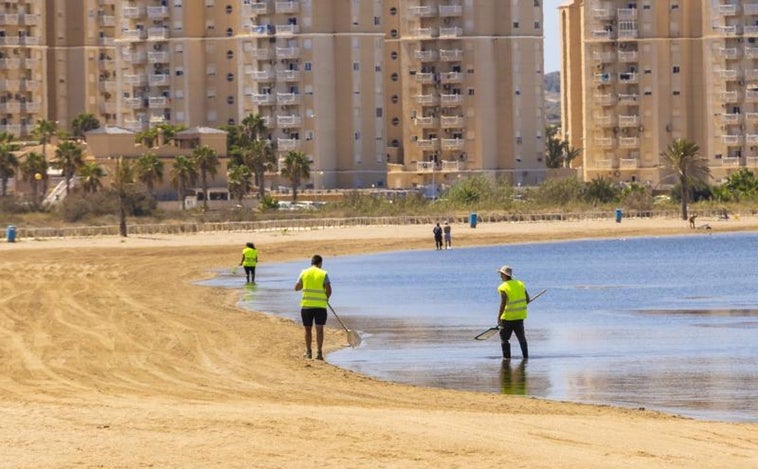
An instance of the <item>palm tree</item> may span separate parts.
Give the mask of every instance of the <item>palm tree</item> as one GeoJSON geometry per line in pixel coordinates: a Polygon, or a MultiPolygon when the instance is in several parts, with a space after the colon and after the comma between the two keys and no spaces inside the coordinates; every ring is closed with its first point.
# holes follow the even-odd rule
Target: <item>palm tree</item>
{"type": "Polygon", "coordinates": [[[241,125],[241,133],[250,141],[258,140],[263,138],[267,129],[263,117],[258,114],[251,113],[242,120],[241,125]]]}
{"type": "Polygon", "coordinates": [[[172,169],[171,182],[172,186],[177,189],[182,206],[182,210],[186,209],[185,198],[188,191],[189,187],[194,185],[197,181],[198,173],[194,159],[189,158],[183,155],[176,156],[172,169]]]}
{"type": "Polygon", "coordinates": [[[33,193],[33,203],[36,208],[39,204],[38,195],[40,182],[47,179],[47,163],[41,154],[35,152],[31,152],[26,155],[24,162],[20,166],[24,180],[31,184],[33,193]]]}
{"type": "Polygon", "coordinates": [[[563,164],[564,168],[571,168],[571,162],[582,154],[582,149],[571,146],[568,142],[563,142],[566,143],[564,150],[563,164]]]}
{"type": "Polygon", "coordinates": [[[251,191],[251,170],[245,165],[235,165],[227,171],[227,182],[230,193],[238,202],[241,206],[243,197],[251,191]]]}
{"type": "Polygon", "coordinates": [[[273,171],[276,163],[276,156],[273,148],[268,140],[259,139],[253,141],[242,150],[244,164],[251,170],[255,177],[255,181],[257,185],[259,197],[262,200],[265,195],[265,187],[264,180],[266,171],[273,171]]]}
{"type": "Polygon", "coordinates": [[[13,152],[17,150],[17,146],[8,142],[2,142],[0,145],[0,181],[1,189],[0,194],[4,197],[7,193],[7,186],[8,180],[12,177],[14,177],[19,166],[19,160],[13,152]]]}
{"type": "Polygon", "coordinates": [[[116,163],[113,181],[113,188],[117,194],[119,202],[119,232],[122,237],[127,237],[127,226],[126,222],[127,212],[127,205],[129,200],[128,191],[129,187],[135,183],[135,176],[134,163],[120,156],[116,163]]]}
{"type": "Polygon", "coordinates": [[[138,180],[144,184],[150,194],[154,195],[154,186],[156,182],[162,182],[164,176],[163,172],[164,164],[157,156],[157,155],[151,152],[147,152],[139,157],[136,162],[136,172],[138,180]]]}
{"type": "Polygon", "coordinates": [[[104,178],[106,174],[103,168],[95,162],[88,162],[79,167],[79,175],[82,181],[82,187],[86,193],[94,193],[103,187],[102,179],[104,178]]]}
{"type": "Polygon", "coordinates": [[[679,179],[681,195],[681,215],[683,220],[688,220],[688,215],[687,206],[690,188],[694,184],[700,182],[705,183],[710,175],[710,170],[707,159],[699,155],[699,147],[696,143],[682,139],[676,139],[670,144],[662,154],[669,168],[672,169],[679,179]]]}
{"type": "Polygon", "coordinates": [[[36,125],[32,130],[32,134],[39,142],[43,146],[42,151],[43,157],[47,158],[46,151],[46,145],[49,144],[53,136],[57,134],[58,128],[57,122],[56,122],[43,119],[38,121],[36,125]]]}
{"type": "Polygon", "coordinates": [[[281,171],[281,175],[289,179],[293,192],[293,202],[297,200],[297,191],[302,179],[306,179],[310,177],[310,165],[311,163],[307,158],[304,153],[297,151],[290,151],[285,157],[281,171]]]}
{"type": "Polygon", "coordinates": [[[85,137],[85,133],[88,131],[100,128],[100,122],[93,114],[89,113],[82,113],[75,117],[72,123],[72,132],[74,137],[83,138],[85,137]]]}
{"type": "Polygon", "coordinates": [[[63,141],[58,147],[55,152],[55,159],[52,163],[53,167],[62,170],[62,174],[66,183],[66,194],[68,195],[70,187],[70,180],[84,164],[83,157],[82,148],[72,141],[63,141]]]}
{"type": "Polygon", "coordinates": [[[558,126],[550,125],[545,127],[545,148],[546,166],[549,168],[560,168],[563,163],[566,143],[559,138],[558,137],[558,133],[560,129],[558,126]]]}
{"type": "Polygon", "coordinates": [[[208,205],[207,198],[208,190],[208,174],[213,178],[217,173],[219,164],[220,164],[217,152],[213,149],[203,144],[202,146],[195,148],[192,153],[192,157],[200,176],[200,181],[203,192],[203,209],[207,211],[208,205]]]}

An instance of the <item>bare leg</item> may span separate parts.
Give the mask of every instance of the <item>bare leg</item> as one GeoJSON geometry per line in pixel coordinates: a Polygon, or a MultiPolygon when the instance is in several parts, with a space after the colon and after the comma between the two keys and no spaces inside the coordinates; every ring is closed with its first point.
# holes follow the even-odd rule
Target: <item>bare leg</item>
{"type": "Polygon", "coordinates": [[[311,358],[312,350],[312,326],[304,326],[304,334],[306,349],[306,358],[311,358]]]}
{"type": "Polygon", "coordinates": [[[323,343],[324,339],[324,326],[316,325],[316,331],[317,353],[317,358],[323,359],[322,350],[323,343]]]}

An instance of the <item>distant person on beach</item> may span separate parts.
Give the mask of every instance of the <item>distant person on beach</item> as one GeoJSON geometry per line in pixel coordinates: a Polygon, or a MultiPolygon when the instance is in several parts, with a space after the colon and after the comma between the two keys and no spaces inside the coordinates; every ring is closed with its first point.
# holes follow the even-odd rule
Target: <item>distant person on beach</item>
{"type": "Polygon", "coordinates": [[[696,227],[695,221],[697,217],[697,214],[694,214],[689,217],[689,225],[691,229],[695,229],[696,227]]]}
{"type": "Polygon", "coordinates": [[[509,340],[513,332],[516,334],[522,353],[523,360],[528,358],[528,347],[524,327],[524,321],[527,316],[527,305],[531,299],[523,282],[512,278],[512,268],[505,264],[497,271],[500,275],[502,282],[498,289],[500,296],[500,303],[497,316],[501,341],[503,360],[510,360],[511,356],[510,344],[509,340]]]}
{"type": "Polygon", "coordinates": [[[443,231],[444,235],[445,249],[449,249],[452,247],[451,244],[451,228],[447,220],[444,222],[443,231]]]}
{"type": "Polygon", "coordinates": [[[436,248],[437,250],[441,250],[443,245],[442,236],[443,236],[443,232],[441,227],[439,223],[438,222],[434,228],[433,227],[433,232],[436,248]]]}
{"type": "Polygon", "coordinates": [[[242,258],[240,261],[239,265],[244,267],[247,283],[255,283],[255,272],[258,260],[258,251],[255,247],[254,243],[248,242],[242,252],[242,258]]]}
{"type": "Polygon", "coordinates": [[[323,329],[327,319],[327,312],[328,300],[331,296],[332,290],[327,272],[322,269],[323,258],[319,255],[314,255],[311,260],[311,266],[301,272],[294,289],[302,292],[301,304],[301,314],[306,348],[304,358],[312,358],[312,329],[315,321],[316,329],[317,360],[323,360],[322,348],[324,336],[323,329]]]}

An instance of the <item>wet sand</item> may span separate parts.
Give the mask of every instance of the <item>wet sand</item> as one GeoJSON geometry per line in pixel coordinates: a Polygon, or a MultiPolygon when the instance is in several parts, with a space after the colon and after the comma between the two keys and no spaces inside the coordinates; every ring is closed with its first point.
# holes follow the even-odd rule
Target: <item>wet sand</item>
{"type": "MultiPolygon", "coordinates": [[[[426,388],[381,382],[325,363],[302,359],[302,328],[287,320],[235,308],[238,292],[192,285],[195,280],[212,276],[211,270],[237,264],[245,241],[255,241],[262,263],[302,259],[305,266],[311,253],[334,256],[367,252],[434,247],[430,226],[390,227],[338,228],[305,232],[229,233],[170,236],[26,240],[0,244],[0,411],[3,417],[0,439],[3,467],[329,467],[501,467],[505,460],[522,467],[758,467],[758,425],[702,422],[649,411],[553,402],[528,398],[426,388]]],[[[453,241],[455,247],[577,238],[683,234],[708,235],[704,231],[688,229],[684,220],[625,220],[621,223],[602,221],[479,224],[476,229],[454,224],[453,241]]],[[[745,217],[727,222],[708,221],[714,232],[758,229],[758,217],[745,217]]],[[[344,345],[344,332],[334,329],[326,334],[330,350],[344,345]]]]}

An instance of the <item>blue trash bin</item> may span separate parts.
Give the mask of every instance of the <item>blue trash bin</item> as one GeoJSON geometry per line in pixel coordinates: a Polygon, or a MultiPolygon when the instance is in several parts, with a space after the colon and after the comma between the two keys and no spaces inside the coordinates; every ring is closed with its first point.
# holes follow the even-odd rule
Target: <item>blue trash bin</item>
{"type": "Polygon", "coordinates": [[[622,214],[622,209],[616,209],[615,212],[615,219],[617,223],[619,223],[621,222],[623,213],[622,214]]]}
{"type": "Polygon", "coordinates": [[[471,213],[469,217],[469,221],[471,229],[472,228],[476,228],[477,222],[477,214],[475,213],[471,213]]]}
{"type": "Polygon", "coordinates": [[[11,242],[9,243],[15,242],[16,234],[16,227],[12,225],[8,225],[6,229],[6,236],[7,242],[11,242]]]}

